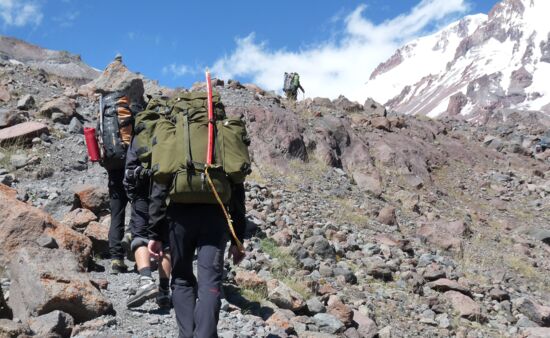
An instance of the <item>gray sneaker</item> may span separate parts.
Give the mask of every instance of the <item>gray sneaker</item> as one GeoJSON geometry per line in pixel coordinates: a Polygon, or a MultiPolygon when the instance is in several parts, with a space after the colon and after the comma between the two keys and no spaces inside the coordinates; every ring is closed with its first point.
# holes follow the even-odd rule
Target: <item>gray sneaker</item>
{"type": "Polygon", "coordinates": [[[127,301],[127,308],[139,307],[143,304],[148,300],[154,298],[158,295],[158,289],[153,278],[144,276],[140,276],[137,289],[135,290],[135,294],[129,297],[127,301]]]}

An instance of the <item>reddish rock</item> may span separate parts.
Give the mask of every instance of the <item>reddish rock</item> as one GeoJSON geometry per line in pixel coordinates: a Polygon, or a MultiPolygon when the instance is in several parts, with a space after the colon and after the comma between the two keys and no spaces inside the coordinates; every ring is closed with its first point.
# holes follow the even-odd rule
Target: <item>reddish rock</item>
{"type": "Polygon", "coordinates": [[[9,142],[11,143],[19,141],[29,141],[33,138],[39,136],[43,133],[48,133],[48,127],[44,124],[37,122],[25,122],[6,128],[0,130],[0,144],[9,142]]]}
{"type": "Polygon", "coordinates": [[[83,208],[88,209],[97,214],[104,210],[109,209],[109,200],[108,189],[105,187],[101,187],[88,185],[84,185],[75,187],[75,197],[79,205],[83,208]]]}
{"type": "Polygon", "coordinates": [[[273,235],[271,237],[277,244],[279,246],[287,246],[291,243],[292,237],[288,229],[284,229],[282,230],[277,232],[273,235]]]}
{"type": "Polygon", "coordinates": [[[81,229],[86,228],[90,222],[97,220],[97,216],[91,211],[87,209],[77,208],[69,213],[63,218],[62,223],[66,225],[75,229],[81,229]]]}
{"type": "Polygon", "coordinates": [[[11,96],[9,92],[4,86],[0,86],[0,101],[7,102],[11,99],[11,96]]]}
{"type": "Polygon", "coordinates": [[[100,255],[104,253],[108,252],[109,247],[108,240],[109,224],[100,223],[93,221],[89,223],[84,232],[84,235],[88,237],[91,241],[93,250],[95,253],[100,255]]]}
{"type": "Polygon", "coordinates": [[[468,99],[466,95],[461,92],[460,92],[451,96],[449,102],[446,112],[447,115],[452,116],[460,115],[461,112],[468,102],[468,99]]]}
{"type": "Polygon", "coordinates": [[[482,321],[481,309],[479,305],[473,300],[469,297],[457,291],[448,291],[444,293],[445,300],[446,298],[457,312],[458,312],[460,316],[474,321],[482,321]]]}
{"type": "Polygon", "coordinates": [[[48,214],[41,210],[16,199],[14,192],[0,184],[0,241],[3,246],[0,252],[0,266],[8,263],[19,248],[26,247],[38,247],[37,241],[41,236],[46,235],[55,239],[60,248],[66,249],[73,252],[76,256],[82,268],[86,268],[91,252],[91,242],[87,237],[56,221],[48,214]]]}
{"type": "Polygon", "coordinates": [[[327,312],[331,314],[340,320],[347,327],[351,325],[354,318],[354,314],[352,309],[348,306],[343,303],[339,298],[335,296],[331,296],[328,301],[327,312]]]}
{"type": "Polygon", "coordinates": [[[91,283],[97,288],[101,290],[105,290],[108,288],[109,282],[108,280],[104,279],[100,279],[96,280],[91,280],[91,283]]]}
{"type": "Polygon", "coordinates": [[[393,206],[385,206],[379,213],[377,219],[377,221],[383,224],[390,225],[390,226],[397,225],[396,210],[393,206]]]}
{"type": "Polygon", "coordinates": [[[436,280],[427,284],[427,286],[434,290],[441,292],[451,291],[451,290],[460,292],[466,295],[471,296],[471,293],[469,289],[465,286],[455,281],[444,278],[443,278],[436,280]]]}
{"type": "Polygon", "coordinates": [[[291,319],[295,316],[293,312],[288,310],[280,309],[275,309],[274,311],[265,322],[268,326],[277,327],[289,332],[293,330],[293,327],[291,323],[291,319]]]}
{"type": "Polygon", "coordinates": [[[329,284],[323,284],[319,286],[318,290],[318,294],[322,296],[328,295],[332,295],[337,293],[337,290],[329,284]]]}
{"type": "Polygon", "coordinates": [[[55,310],[59,310],[67,313],[73,317],[77,323],[85,322],[105,314],[113,314],[113,306],[91,282],[86,273],[81,272],[78,263],[73,255],[69,251],[41,248],[21,248],[12,259],[10,266],[11,280],[9,304],[13,311],[15,317],[25,320],[48,313],[55,310]]]}
{"type": "Polygon", "coordinates": [[[357,185],[366,191],[375,196],[380,196],[384,190],[381,177],[379,173],[371,171],[372,172],[367,172],[359,169],[352,173],[353,178],[357,185]]]}
{"type": "Polygon", "coordinates": [[[460,251],[462,244],[462,237],[468,233],[468,229],[465,223],[461,221],[448,222],[442,221],[422,224],[416,234],[423,240],[427,242],[438,246],[446,250],[460,251]]]}
{"type": "Polygon", "coordinates": [[[235,276],[235,280],[236,284],[240,287],[247,288],[262,288],[267,286],[266,281],[258,276],[255,271],[238,270],[235,276]]]}
{"type": "Polygon", "coordinates": [[[385,117],[375,117],[371,120],[371,124],[374,128],[383,130],[387,131],[391,131],[390,121],[385,117]]]}
{"type": "Polygon", "coordinates": [[[353,313],[353,319],[357,324],[357,330],[361,337],[368,338],[372,338],[376,336],[378,331],[378,328],[375,322],[370,318],[361,313],[360,311],[354,310],[353,313]]]}

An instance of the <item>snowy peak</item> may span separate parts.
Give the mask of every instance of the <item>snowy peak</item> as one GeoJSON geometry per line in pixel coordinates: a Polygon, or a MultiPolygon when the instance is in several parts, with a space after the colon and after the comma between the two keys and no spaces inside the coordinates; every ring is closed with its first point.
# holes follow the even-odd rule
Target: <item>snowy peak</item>
{"type": "Polygon", "coordinates": [[[481,14],[467,17],[450,25],[439,32],[416,40],[399,49],[389,60],[381,64],[372,74],[367,86],[367,95],[385,102],[392,109],[403,113],[422,114],[432,116],[461,114],[470,118],[476,118],[500,110],[540,110],[550,114],[550,88],[545,84],[550,75],[550,21],[546,19],[550,10],[550,0],[505,0],[495,5],[488,15],[481,14]]]}

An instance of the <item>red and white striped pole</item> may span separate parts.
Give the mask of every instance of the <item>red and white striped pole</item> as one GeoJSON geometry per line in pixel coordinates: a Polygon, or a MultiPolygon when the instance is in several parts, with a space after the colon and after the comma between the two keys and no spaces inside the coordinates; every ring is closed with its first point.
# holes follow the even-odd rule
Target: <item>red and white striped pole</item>
{"type": "Polygon", "coordinates": [[[214,122],[215,124],[213,108],[212,89],[211,78],[210,73],[207,69],[206,74],[206,84],[207,88],[208,106],[208,118],[209,122],[208,127],[208,144],[206,164],[209,166],[212,164],[213,158],[214,134],[214,122]]]}

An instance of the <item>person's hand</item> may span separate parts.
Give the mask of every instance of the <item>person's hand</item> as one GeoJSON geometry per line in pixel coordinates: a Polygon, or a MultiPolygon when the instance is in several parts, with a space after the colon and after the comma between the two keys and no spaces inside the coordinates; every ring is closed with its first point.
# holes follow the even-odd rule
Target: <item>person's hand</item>
{"type": "Polygon", "coordinates": [[[246,254],[244,251],[240,251],[238,247],[236,245],[232,244],[229,249],[228,256],[228,258],[233,258],[233,264],[236,265],[237,265],[245,258],[246,254]]]}
{"type": "Polygon", "coordinates": [[[151,256],[152,256],[157,259],[162,258],[163,256],[162,246],[162,242],[160,241],[154,240],[150,240],[148,244],[148,250],[151,256]]]}

